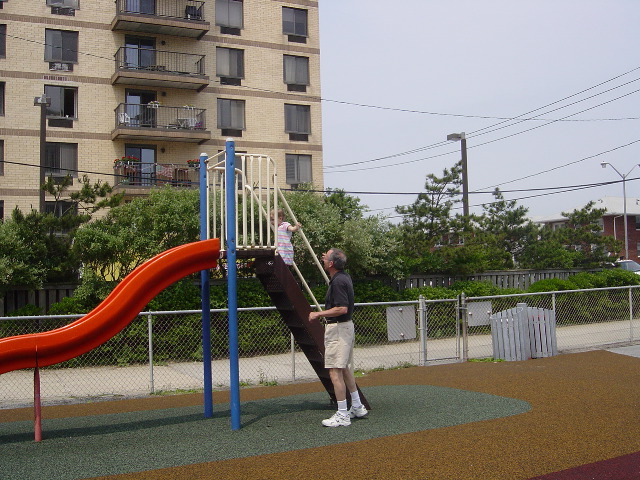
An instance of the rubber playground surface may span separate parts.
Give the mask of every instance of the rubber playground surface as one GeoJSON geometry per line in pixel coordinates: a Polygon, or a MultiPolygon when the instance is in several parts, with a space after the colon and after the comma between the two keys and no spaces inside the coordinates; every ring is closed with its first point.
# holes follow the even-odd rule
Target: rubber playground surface
{"type": "Polygon", "coordinates": [[[33,442],[33,409],[0,410],[0,479],[44,479],[51,480],[96,478],[113,480],[166,479],[357,479],[554,480],[585,479],[610,480],[640,479],[640,358],[607,351],[593,351],[520,362],[474,362],[373,372],[357,380],[373,409],[365,419],[355,419],[349,427],[323,428],[319,422],[333,413],[320,382],[241,389],[241,429],[232,432],[227,392],[214,393],[214,418],[204,419],[202,394],[194,394],[43,407],[43,442],[33,442]]]}

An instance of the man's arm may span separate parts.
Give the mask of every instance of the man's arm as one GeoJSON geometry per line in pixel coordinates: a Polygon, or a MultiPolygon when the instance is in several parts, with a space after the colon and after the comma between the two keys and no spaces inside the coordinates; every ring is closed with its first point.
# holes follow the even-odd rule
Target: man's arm
{"type": "Polygon", "coordinates": [[[309,321],[315,321],[321,318],[329,318],[344,315],[348,313],[348,308],[345,306],[336,306],[327,310],[319,311],[314,311],[310,312],[309,317],[309,321]]]}

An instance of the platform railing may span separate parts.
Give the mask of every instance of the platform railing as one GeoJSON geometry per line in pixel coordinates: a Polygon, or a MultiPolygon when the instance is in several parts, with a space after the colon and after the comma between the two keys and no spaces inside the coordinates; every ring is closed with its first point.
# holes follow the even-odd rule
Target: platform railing
{"type": "MultiPolygon", "coordinates": [[[[237,244],[237,250],[246,250],[277,249],[277,227],[270,219],[270,212],[277,212],[279,208],[284,209],[293,223],[297,224],[298,220],[278,186],[278,177],[275,163],[271,157],[261,154],[236,154],[238,165],[235,170],[235,182],[230,188],[234,189],[237,204],[235,224],[237,244]]],[[[226,250],[225,240],[227,236],[225,219],[227,210],[226,199],[226,170],[225,151],[207,159],[207,203],[209,207],[207,230],[211,238],[221,238],[221,250],[226,250]]],[[[303,230],[301,228],[297,233],[327,283],[329,279],[303,230]]],[[[307,292],[318,306],[318,303],[294,261],[292,267],[307,292]]]]}

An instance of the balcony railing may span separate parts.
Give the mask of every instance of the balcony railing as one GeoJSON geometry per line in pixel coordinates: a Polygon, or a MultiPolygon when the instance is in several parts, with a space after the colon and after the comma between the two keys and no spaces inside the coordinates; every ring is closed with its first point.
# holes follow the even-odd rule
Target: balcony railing
{"type": "Polygon", "coordinates": [[[196,0],[116,0],[116,15],[112,23],[112,30],[141,32],[200,38],[209,31],[210,23],[205,21],[204,2],[196,0]]]}
{"type": "Polygon", "coordinates": [[[116,127],[164,129],[171,130],[181,129],[192,130],[206,130],[206,122],[205,109],[196,108],[192,106],[174,107],[163,106],[153,102],[148,104],[143,104],[125,103],[119,104],[115,111],[115,115],[116,127]]]}
{"type": "Polygon", "coordinates": [[[199,186],[199,169],[186,165],[147,163],[136,161],[119,161],[114,164],[114,185],[124,187],[135,187],[148,188],[158,186],[168,185],[179,187],[195,188],[199,186]]]}
{"type": "Polygon", "coordinates": [[[119,48],[115,55],[116,70],[128,70],[152,72],[163,72],[182,75],[205,75],[205,56],[201,55],[164,51],[145,48],[140,48],[127,46],[119,48]]]}
{"type": "Polygon", "coordinates": [[[117,14],[132,14],[147,15],[177,19],[184,19],[196,21],[204,21],[204,2],[195,0],[117,0],[117,14]]]}

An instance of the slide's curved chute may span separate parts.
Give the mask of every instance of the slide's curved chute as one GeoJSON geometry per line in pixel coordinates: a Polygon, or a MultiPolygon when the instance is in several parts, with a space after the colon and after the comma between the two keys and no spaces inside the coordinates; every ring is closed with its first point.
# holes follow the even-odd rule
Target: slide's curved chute
{"type": "Polygon", "coordinates": [[[14,370],[48,366],[77,357],[103,344],[125,328],[153,298],[166,288],[191,273],[216,267],[221,245],[219,239],[211,239],[179,246],[161,253],[142,264],[123,279],[104,301],[88,314],[68,325],[51,331],[4,338],[0,338],[0,374],[14,370]]]}

